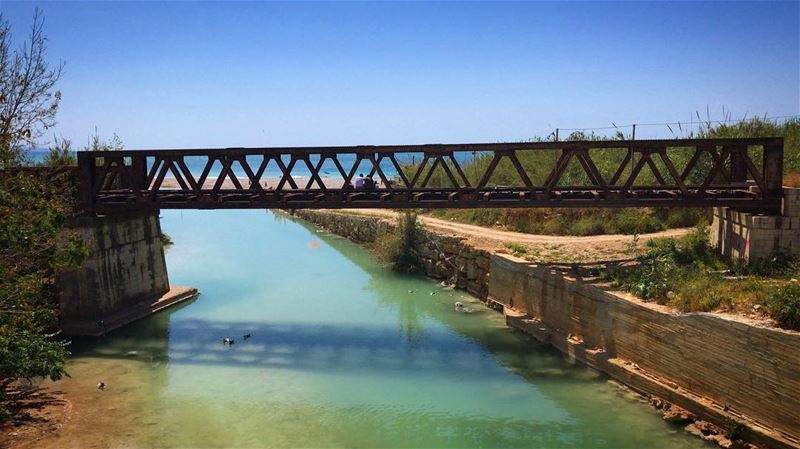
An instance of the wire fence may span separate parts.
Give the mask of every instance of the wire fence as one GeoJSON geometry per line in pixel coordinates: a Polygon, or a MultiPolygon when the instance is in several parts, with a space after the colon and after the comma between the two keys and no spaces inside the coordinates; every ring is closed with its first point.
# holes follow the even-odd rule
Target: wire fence
{"type": "MultiPolygon", "coordinates": [[[[735,123],[748,120],[746,116],[742,118],[731,118],[728,116],[724,119],[718,120],[708,119],[702,120],[698,115],[698,119],[694,120],[666,122],[647,123],[615,124],[613,121],[610,126],[562,128],[562,127],[551,129],[538,135],[546,135],[548,140],[552,140],[557,141],[574,133],[582,133],[600,131],[615,131],[627,139],[634,140],[636,139],[637,130],[641,131],[642,128],[648,128],[663,127],[672,136],[682,137],[697,131],[701,130],[704,125],[707,129],[713,125],[720,125],[730,123],[735,123]],[[700,125],[700,128],[691,128],[700,125]]],[[[800,118],[800,114],[793,115],[769,116],[767,115],[756,117],[764,121],[771,121],[788,120],[800,118]]]]}

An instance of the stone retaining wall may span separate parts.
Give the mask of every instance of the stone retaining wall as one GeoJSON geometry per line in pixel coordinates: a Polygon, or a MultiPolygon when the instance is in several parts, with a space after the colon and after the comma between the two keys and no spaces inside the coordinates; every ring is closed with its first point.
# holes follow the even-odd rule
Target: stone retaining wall
{"type": "Polygon", "coordinates": [[[800,447],[800,332],[764,327],[742,319],[709,313],[679,313],[666,307],[643,302],[624,294],[610,291],[602,285],[567,277],[562,273],[505,255],[494,255],[491,260],[490,299],[503,304],[507,309],[508,323],[613,376],[639,391],[658,396],[722,428],[731,420],[749,424],[747,439],[778,447],[800,447]]]}

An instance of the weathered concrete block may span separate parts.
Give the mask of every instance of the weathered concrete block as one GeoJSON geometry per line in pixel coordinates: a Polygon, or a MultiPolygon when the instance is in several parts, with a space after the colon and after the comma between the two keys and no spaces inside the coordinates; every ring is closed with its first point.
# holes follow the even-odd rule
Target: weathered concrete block
{"type": "Polygon", "coordinates": [[[795,188],[783,187],[783,193],[784,197],[782,207],[782,215],[788,217],[800,217],[800,188],[795,188]]]}
{"type": "Polygon", "coordinates": [[[62,323],[99,319],[140,302],[153,300],[165,294],[170,289],[162,243],[160,239],[161,230],[157,212],[138,212],[102,217],[80,217],[72,227],[81,237],[89,248],[89,257],[81,268],[66,270],[58,274],[56,283],[60,298],[60,318],[62,323]]]}
{"type": "Polygon", "coordinates": [[[776,229],[778,226],[778,222],[781,217],[773,216],[763,216],[757,215],[748,217],[752,227],[759,229],[776,229]]]}
{"type": "Polygon", "coordinates": [[[711,243],[723,254],[733,259],[746,262],[752,260],[768,257],[771,252],[779,248],[785,249],[794,254],[800,254],[800,245],[795,243],[794,236],[800,232],[800,189],[794,188],[784,188],[784,200],[783,215],[777,216],[755,215],[726,208],[715,208],[713,215],[713,220],[710,233],[711,243]]]}

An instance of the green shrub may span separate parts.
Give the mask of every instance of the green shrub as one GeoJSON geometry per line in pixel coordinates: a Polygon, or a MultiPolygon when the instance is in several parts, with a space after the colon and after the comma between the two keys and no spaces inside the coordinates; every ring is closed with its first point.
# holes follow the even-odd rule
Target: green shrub
{"type": "Polygon", "coordinates": [[[603,221],[594,217],[585,217],[580,219],[572,225],[571,234],[582,236],[585,236],[601,234],[605,231],[605,227],[603,221]]]}
{"type": "Polygon", "coordinates": [[[782,286],[774,288],[767,296],[767,307],[771,315],[781,327],[789,329],[800,330],[800,283],[796,282],[790,282],[782,286]]]}
{"type": "Polygon", "coordinates": [[[612,279],[623,289],[632,293],[645,300],[654,300],[662,304],[669,302],[681,311],[708,311],[713,310],[728,302],[723,296],[712,291],[716,279],[706,274],[709,269],[718,269],[725,266],[724,260],[708,244],[709,232],[707,226],[698,226],[695,230],[680,239],[670,238],[659,238],[648,241],[644,253],[637,257],[638,265],[609,272],[606,277],[612,279]]]}
{"type": "Polygon", "coordinates": [[[741,439],[742,434],[746,428],[743,423],[737,421],[732,419],[726,419],[724,431],[727,438],[733,441],[741,439]]]}
{"type": "Polygon", "coordinates": [[[710,209],[686,208],[678,208],[674,209],[670,209],[665,212],[666,217],[661,218],[667,228],[676,228],[696,226],[696,225],[710,221],[710,209]]]}
{"type": "Polygon", "coordinates": [[[708,125],[701,129],[697,137],[702,138],[735,138],[758,137],[784,137],[784,173],[800,172],[800,118],[796,117],[785,121],[770,121],[755,117],[750,119],[728,124],[722,124],[715,126],[708,125]]]}
{"type": "Polygon", "coordinates": [[[677,286],[677,291],[671,304],[679,310],[685,312],[700,311],[707,312],[716,310],[723,306],[731,307],[731,299],[724,297],[722,292],[718,288],[719,279],[712,276],[706,273],[701,272],[696,274],[687,273],[685,281],[677,286]]]}
{"type": "Polygon", "coordinates": [[[523,245],[513,242],[504,242],[504,246],[511,251],[514,256],[520,257],[528,252],[527,248],[523,245]]]}
{"type": "Polygon", "coordinates": [[[418,266],[418,257],[414,248],[414,244],[418,229],[417,218],[415,213],[409,212],[400,213],[397,221],[397,225],[393,231],[385,231],[378,235],[374,244],[374,249],[377,256],[380,261],[391,265],[393,269],[401,271],[414,271],[418,266]]]}
{"type": "Polygon", "coordinates": [[[77,158],[71,147],[71,141],[67,139],[58,139],[57,136],[54,140],[54,144],[49,149],[49,151],[42,161],[42,165],[52,167],[75,166],[77,165],[77,158]]]}
{"type": "Polygon", "coordinates": [[[159,240],[161,241],[162,245],[165,249],[167,249],[173,245],[174,243],[170,236],[162,230],[159,235],[159,240]]]}
{"type": "Polygon", "coordinates": [[[747,265],[741,265],[737,267],[739,273],[744,274],[753,274],[759,276],[797,276],[800,272],[800,257],[795,256],[783,248],[778,248],[770,253],[768,257],[756,260],[747,265]]]}

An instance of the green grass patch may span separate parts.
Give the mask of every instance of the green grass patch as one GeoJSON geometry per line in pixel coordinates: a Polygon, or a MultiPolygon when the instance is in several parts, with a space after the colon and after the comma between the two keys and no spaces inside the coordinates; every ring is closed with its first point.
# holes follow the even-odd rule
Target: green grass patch
{"type": "Polygon", "coordinates": [[[513,242],[504,242],[504,246],[511,251],[514,256],[518,257],[522,257],[528,253],[528,249],[523,245],[513,242]]]}

